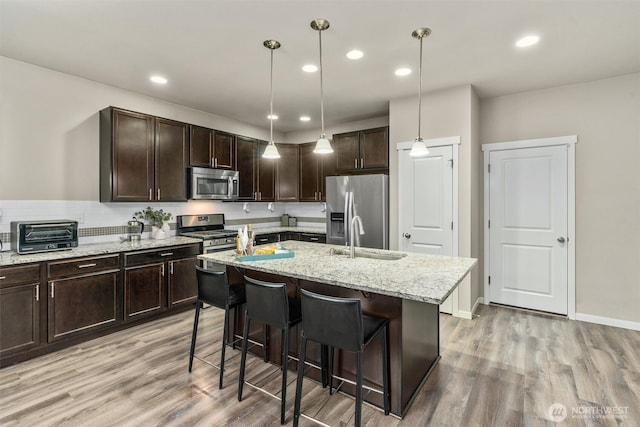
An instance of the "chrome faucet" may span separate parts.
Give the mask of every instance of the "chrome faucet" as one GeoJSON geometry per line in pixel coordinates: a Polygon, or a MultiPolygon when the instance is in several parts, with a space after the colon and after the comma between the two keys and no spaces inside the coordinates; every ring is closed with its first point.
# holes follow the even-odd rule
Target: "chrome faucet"
{"type": "Polygon", "coordinates": [[[355,258],[355,224],[357,223],[359,227],[359,234],[364,236],[365,232],[363,226],[362,221],[360,217],[356,215],[352,218],[351,222],[350,235],[350,258],[355,258]]]}

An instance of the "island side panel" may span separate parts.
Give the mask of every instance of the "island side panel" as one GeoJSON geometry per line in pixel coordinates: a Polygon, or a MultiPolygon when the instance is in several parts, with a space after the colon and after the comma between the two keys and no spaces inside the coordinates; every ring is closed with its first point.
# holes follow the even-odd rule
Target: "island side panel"
{"type": "Polygon", "coordinates": [[[401,398],[402,416],[411,404],[422,384],[435,366],[439,359],[439,305],[410,300],[402,300],[402,336],[401,340],[402,356],[402,387],[401,398]]]}

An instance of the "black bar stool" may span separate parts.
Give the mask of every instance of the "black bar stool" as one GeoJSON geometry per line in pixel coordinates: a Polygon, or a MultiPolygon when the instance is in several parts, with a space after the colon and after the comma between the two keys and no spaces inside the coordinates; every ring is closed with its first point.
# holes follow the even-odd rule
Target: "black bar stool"
{"type": "Polygon", "coordinates": [[[281,424],[285,423],[287,365],[289,358],[289,329],[301,321],[300,300],[288,297],[285,283],[270,283],[249,278],[245,276],[246,302],[242,352],[238,393],[238,400],[242,402],[242,396],[245,372],[249,326],[251,320],[257,320],[262,322],[266,325],[270,325],[281,329],[282,333],[281,360],[282,377],[281,400],[281,424]]]}
{"type": "Polygon", "coordinates": [[[189,363],[189,372],[191,372],[196,342],[197,331],[200,313],[203,303],[209,304],[225,311],[220,365],[218,367],[220,372],[219,377],[219,388],[223,389],[223,377],[225,357],[225,347],[229,345],[235,346],[236,340],[236,319],[234,315],[232,338],[232,344],[227,344],[228,334],[229,310],[245,303],[245,289],[244,285],[229,285],[225,271],[215,271],[207,270],[195,265],[198,285],[198,294],[196,305],[195,316],[191,343],[189,363]]]}
{"type": "MultiPolygon", "coordinates": [[[[381,332],[382,339],[383,389],[384,412],[387,416],[390,410],[389,377],[388,320],[383,318],[368,316],[362,314],[360,299],[328,297],[302,289],[301,294],[302,318],[302,340],[300,350],[294,412],[294,427],[299,423],[306,348],[307,340],[311,340],[330,347],[332,355],[334,347],[344,350],[357,353],[355,420],[355,427],[361,426],[361,414],[363,398],[362,392],[363,386],[363,351],[365,346],[381,332]]],[[[329,363],[329,384],[333,380],[332,359],[329,363]]]]}

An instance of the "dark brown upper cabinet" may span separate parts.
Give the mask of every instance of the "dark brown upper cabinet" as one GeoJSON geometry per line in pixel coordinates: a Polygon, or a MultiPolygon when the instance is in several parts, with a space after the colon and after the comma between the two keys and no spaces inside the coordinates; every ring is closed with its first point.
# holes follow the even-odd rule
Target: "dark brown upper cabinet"
{"type": "Polygon", "coordinates": [[[257,154],[258,155],[257,162],[258,169],[256,187],[257,194],[255,200],[262,201],[275,201],[276,191],[275,186],[276,165],[283,159],[266,159],[262,157],[265,149],[268,143],[264,141],[258,141],[257,154]]]}
{"type": "Polygon", "coordinates": [[[332,143],[336,158],[336,172],[343,173],[382,172],[388,173],[388,127],[370,129],[338,134],[334,134],[332,143]]]}
{"type": "Polygon", "coordinates": [[[100,111],[100,202],[187,201],[185,168],[187,164],[188,153],[187,134],[188,124],[139,113],[110,107],[100,111]]]}
{"type": "Polygon", "coordinates": [[[257,140],[241,136],[236,136],[235,157],[236,166],[235,168],[239,173],[239,200],[256,200],[257,186],[257,163],[256,159],[257,153],[257,140]]]}
{"type": "Polygon", "coordinates": [[[189,166],[204,167],[210,167],[222,169],[232,169],[235,167],[234,160],[234,151],[235,135],[194,125],[190,125],[189,162],[189,166]]]}
{"type": "Polygon", "coordinates": [[[286,202],[289,201],[298,201],[298,177],[299,173],[298,169],[299,159],[299,145],[295,144],[276,144],[281,158],[275,159],[276,175],[276,181],[275,185],[276,193],[276,201],[286,202]]]}
{"type": "Polygon", "coordinates": [[[316,144],[315,142],[299,144],[299,201],[322,201],[326,200],[325,185],[325,180],[326,176],[334,175],[336,170],[336,157],[335,152],[331,154],[317,154],[313,152],[316,144]]]}

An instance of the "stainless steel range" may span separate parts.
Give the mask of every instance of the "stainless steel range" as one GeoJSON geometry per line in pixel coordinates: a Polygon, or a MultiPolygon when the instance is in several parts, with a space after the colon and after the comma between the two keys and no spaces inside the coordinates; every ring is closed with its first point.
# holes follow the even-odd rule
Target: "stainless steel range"
{"type": "MultiPolygon", "coordinates": [[[[177,234],[182,236],[198,238],[203,240],[203,254],[222,251],[235,248],[235,237],[238,233],[233,231],[224,229],[225,220],[223,214],[202,214],[200,215],[185,215],[177,216],[177,234]]],[[[204,267],[208,269],[218,270],[225,267],[209,262],[204,267]]]]}

